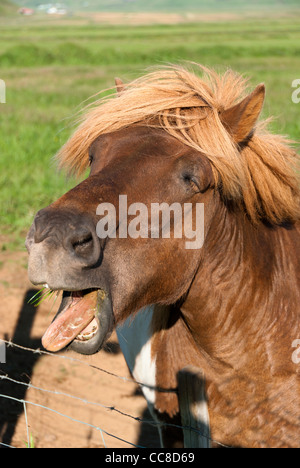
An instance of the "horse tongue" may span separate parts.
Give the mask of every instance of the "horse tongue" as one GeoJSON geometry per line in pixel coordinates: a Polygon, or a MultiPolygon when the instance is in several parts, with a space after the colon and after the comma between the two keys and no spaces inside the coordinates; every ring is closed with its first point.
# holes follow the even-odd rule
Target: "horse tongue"
{"type": "Polygon", "coordinates": [[[76,294],[72,295],[77,299],[72,299],[72,302],[60,313],[47,330],[42,339],[42,343],[45,349],[52,352],[55,352],[59,351],[65,347],[79,335],[90,323],[94,318],[97,311],[97,291],[94,291],[81,297],[76,294]]]}

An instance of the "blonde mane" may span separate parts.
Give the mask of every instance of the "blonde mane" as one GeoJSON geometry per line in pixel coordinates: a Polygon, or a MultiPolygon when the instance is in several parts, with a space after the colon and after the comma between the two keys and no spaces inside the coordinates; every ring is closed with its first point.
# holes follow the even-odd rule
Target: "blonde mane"
{"type": "Polygon", "coordinates": [[[224,200],[242,207],[254,223],[263,220],[273,223],[294,222],[300,220],[300,192],[297,171],[299,157],[292,147],[290,141],[281,136],[273,135],[266,130],[266,122],[259,123],[248,141],[240,148],[225,128],[220,118],[220,113],[234,105],[247,95],[247,80],[230,70],[222,75],[199,65],[202,75],[178,66],[170,66],[152,72],[128,84],[124,92],[100,99],[85,114],[78,128],[58,154],[59,164],[71,173],[78,175],[82,174],[89,164],[88,150],[92,143],[101,135],[134,125],[146,125],[160,127],[185,144],[206,155],[212,166],[217,186],[224,200]]]}

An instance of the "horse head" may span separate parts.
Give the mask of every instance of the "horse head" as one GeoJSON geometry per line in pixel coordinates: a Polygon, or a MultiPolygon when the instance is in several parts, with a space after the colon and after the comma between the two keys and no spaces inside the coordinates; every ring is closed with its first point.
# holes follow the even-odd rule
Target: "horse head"
{"type": "MultiPolygon", "coordinates": [[[[151,76],[143,82],[139,80],[125,88],[118,79],[117,83],[118,97],[94,108],[88,115],[62,151],[61,160],[74,171],[81,172],[89,165],[91,174],[86,179],[48,207],[38,212],[28,235],[26,244],[29,252],[29,277],[34,285],[46,284],[51,290],[63,290],[63,299],[59,312],[43,338],[43,344],[48,350],[56,351],[71,343],[74,349],[83,353],[93,353],[99,350],[115,325],[145,306],[152,304],[173,304],[184,300],[200,267],[206,248],[205,244],[211,232],[218,232],[216,213],[228,206],[246,207],[249,217],[257,215],[259,194],[251,197],[247,183],[250,170],[240,155],[251,142],[264,100],[265,90],[261,84],[252,93],[236,103],[237,89],[231,89],[231,101],[228,97],[229,85],[222,85],[228,104],[218,102],[208,84],[198,79],[192,88],[192,75],[182,70],[167,70],[159,77],[151,76]],[[169,232],[164,236],[164,216],[156,211],[166,206],[169,217],[169,232]],[[202,233],[201,249],[191,247],[191,233],[195,238],[200,228],[202,233]],[[196,216],[199,205],[204,207],[201,220],[196,216]],[[102,221],[99,214],[107,217],[102,221]]],[[[241,86],[240,78],[232,75],[229,83],[241,86]]]]}

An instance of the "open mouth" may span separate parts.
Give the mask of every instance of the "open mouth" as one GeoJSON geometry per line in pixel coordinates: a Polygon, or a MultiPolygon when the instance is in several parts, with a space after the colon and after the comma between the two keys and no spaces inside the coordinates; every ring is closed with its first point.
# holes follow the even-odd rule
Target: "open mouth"
{"type": "Polygon", "coordinates": [[[102,344],[104,337],[107,333],[107,323],[112,321],[106,317],[104,330],[101,326],[101,316],[103,311],[103,317],[112,311],[107,310],[107,294],[102,290],[89,289],[91,290],[71,292],[64,291],[60,308],[53,321],[45,333],[42,339],[42,343],[45,349],[52,352],[57,352],[71,344],[74,350],[86,354],[92,354],[98,351],[102,344]]]}

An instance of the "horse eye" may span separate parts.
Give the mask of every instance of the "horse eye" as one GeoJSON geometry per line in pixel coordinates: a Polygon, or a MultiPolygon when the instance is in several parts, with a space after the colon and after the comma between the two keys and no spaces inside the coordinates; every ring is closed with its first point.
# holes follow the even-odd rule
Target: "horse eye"
{"type": "Polygon", "coordinates": [[[189,183],[191,181],[192,177],[189,173],[184,173],[182,176],[182,177],[184,181],[189,183]]]}
{"type": "Polygon", "coordinates": [[[194,176],[191,173],[185,172],[182,174],[182,178],[184,182],[190,186],[195,187],[193,188],[200,192],[200,188],[198,182],[194,176]]]}
{"type": "Polygon", "coordinates": [[[92,154],[90,154],[89,157],[89,166],[91,166],[93,162],[94,158],[92,154]]]}

